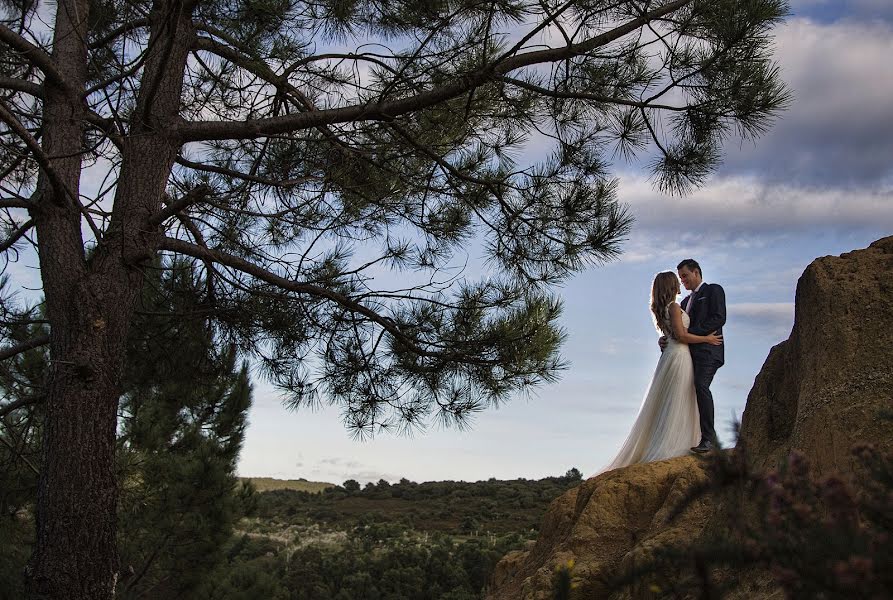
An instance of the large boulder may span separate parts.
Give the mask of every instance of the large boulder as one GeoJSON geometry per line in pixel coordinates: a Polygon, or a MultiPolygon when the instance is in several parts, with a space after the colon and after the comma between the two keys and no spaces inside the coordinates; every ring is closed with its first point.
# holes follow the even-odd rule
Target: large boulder
{"type": "MultiPolygon", "coordinates": [[[[893,450],[893,425],[880,417],[883,411],[893,411],[893,236],[874,242],[869,248],[813,261],[798,281],[795,305],[795,322],[790,338],[772,349],[747,399],[739,442],[753,467],[760,470],[777,466],[793,449],[804,455],[818,473],[852,473],[851,446],[867,442],[888,451],[893,450]]],[[[630,466],[593,477],[554,501],[544,520],[539,538],[531,549],[510,554],[496,569],[490,598],[494,600],[551,600],[554,569],[573,561],[575,581],[586,598],[607,598],[606,581],[648,556],[657,548],[681,547],[701,534],[707,524],[712,534],[723,529],[727,515],[707,497],[696,501],[669,523],[667,518],[682,497],[706,478],[701,462],[693,457],[630,466]]],[[[764,599],[781,596],[766,575],[752,572],[736,597],[764,599]]]]}
{"type": "Polygon", "coordinates": [[[745,445],[755,468],[774,467],[793,450],[803,453],[819,472],[849,472],[852,465],[850,449],[856,442],[870,442],[890,451],[893,440],[891,423],[880,418],[880,412],[893,410],[893,236],[873,242],[867,249],[817,259],[808,266],[798,282],[795,305],[795,322],[789,339],[773,347],[749,394],[742,421],[739,445],[745,445]]]}
{"type": "Polygon", "coordinates": [[[704,481],[706,476],[700,461],[692,456],[636,465],[608,472],[588,480],[553,501],[542,524],[539,538],[530,550],[511,553],[498,565],[493,578],[492,600],[552,600],[552,574],[557,567],[572,563],[575,581],[585,588],[586,597],[601,598],[606,596],[606,584],[618,571],[646,559],[656,546],[683,545],[701,532],[709,514],[709,502],[704,498],[692,504],[677,518],[668,520],[670,513],[692,486],[704,481]]]}

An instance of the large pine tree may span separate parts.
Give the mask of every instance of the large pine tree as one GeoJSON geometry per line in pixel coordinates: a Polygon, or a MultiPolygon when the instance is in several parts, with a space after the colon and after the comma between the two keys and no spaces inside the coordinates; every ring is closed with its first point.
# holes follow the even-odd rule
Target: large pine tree
{"type": "Polygon", "coordinates": [[[770,30],[786,13],[785,0],[394,0],[56,0],[2,0],[0,30],[0,203],[7,230],[0,249],[9,254],[30,243],[39,259],[48,335],[9,339],[0,359],[48,342],[51,368],[47,382],[37,542],[29,573],[32,598],[110,599],[117,581],[114,462],[122,381],[128,368],[126,344],[148,272],[161,254],[195,262],[207,283],[202,301],[218,332],[259,362],[296,405],[324,400],[339,404],[349,425],[361,432],[422,423],[432,414],[456,420],[557,375],[561,334],[556,324],[560,306],[551,289],[581,268],[614,257],[630,223],[607,165],[613,157],[645,157],[660,189],[681,193],[704,181],[717,163],[725,139],[759,135],[787,97],[771,59],[770,30]],[[469,240],[479,241],[494,270],[477,280],[456,274],[469,240]],[[545,158],[534,165],[516,158],[534,144],[545,158]],[[375,275],[383,269],[403,270],[396,286],[375,275]]]}
{"type": "MultiPolygon", "coordinates": [[[[237,483],[235,469],[252,395],[246,365],[236,365],[235,349],[228,345],[220,348],[200,300],[203,284],[187,263],[167,269],[151,269],[128,341],[127,369],[123,379],[116,453],[116,475],[119,486],[117,521],[121,572],[116,595],[121,598],[187,598],[217,563],[235,522],[253,502],[252,489],[237,483]]],[[[0,424],[0,506],[3,510],[0,540],[0,598],[20,598],[24,593],[22,577],[28,550],[33,541],[33,511],[40,467],[41,428],[45,417],[43,399],[48,354],[43,347],[19,354],[0,368],[0,390],[9,401],[0,424]],[[7,409],[24,399],[34,400],[12,410],[7,409]]],[[[15,310],[16,303],[6,298],[9,322],[39,321],[37,310],[15,310]]],[[[32,323],[26,329],[44,326],[32,323]]]]}

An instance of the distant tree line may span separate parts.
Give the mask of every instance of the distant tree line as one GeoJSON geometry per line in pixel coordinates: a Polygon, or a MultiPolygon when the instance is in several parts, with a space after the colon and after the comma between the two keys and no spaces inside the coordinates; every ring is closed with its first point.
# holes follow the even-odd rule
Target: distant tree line
{"type": "Polygon", "coordinates": [[[551,501],[582,480],[579,470],[572,468],[563,475],[536,479],[497,480],[493,478],[478,482],[444,481],[418,483],[403,479],[393,484],[383,480],[361,486],[356,480],[347,480],[342,485],[328,488],[321,493],[292,490],[273,490],[259,495],[255,515],[266,523],[299,524],[323,523],[330,528],[348,530],[370,517],[378,521],[402,523],[405,528],[426,531],[438,531],[452,535],[471,534],[502,534],[537,530],[543,514],[551,501]]]}
{"type": "Polygon", "coordinates": [[[369,481],[362,488],[356,480],[348,479],[340,486],[335,486],[325,489],[324,494],[336,497],[344,494],[370,498],[401,498],[412,500],[441,497],[448,495],[463,495],[489,497],[494,496],[508,496],[515,492],[528,495],[533,488],[545,493],[554,488],[563,488],[570,484],[580,483],[582,475],[578,469],[572,468],[560,477],[551,476],[537,480],[530,480],[523,478],[515,480],[499,480],[492,478],[483,481],[471,482],[447,480],[417,483],[404,478],[393,484],[381,478],[377,483],[369,481]]]}

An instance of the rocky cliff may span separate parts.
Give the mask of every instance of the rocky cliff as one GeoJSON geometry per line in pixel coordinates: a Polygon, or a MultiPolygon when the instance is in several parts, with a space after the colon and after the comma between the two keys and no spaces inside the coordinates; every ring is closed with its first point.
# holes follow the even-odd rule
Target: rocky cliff
{"type": "MultiPolygon", "coordinates": [[[[819,473],[835,472],[851,477],[851,446],[857,442],[868,442],[887,450],[893,450],[893,433],[889,422],[879,418],[880,412],[893,410],[893,237],[887,237],[862,250],[816,259],[805,271],[798,282],[795,305],[795,322],[790,338],[772,349],[747,399],[739,442],[755,469],[771,468],[794,449],[805,455],[819,473]]],[[[604,585],[610,577],[648,556],[655,548],[681,546],[698,536],[707,524],[721,527],[721,518],[708,497],[697,501],[669,523],[666,517],[683,495],[707,477],[698,458],[681,458],[624,468],[594,477],[554,501],[542,524],[540,537],[530,549],[506,556],[496,569],[490,598],[497,600],[551,600],[553,570],[572,561],[575,582],[585,598],[609,598],[604,585]]],[[[766,598],[771,593],[751,590],[749,598],[766,598]]]]}
{"type": "Polygon", "coordinates": [[[889,423],[877,418],[881,410],[893,410],[893,236],[875,242],[866,249],[816,259],[805,271],[798,282],[795,304],[795,322],[789,339],[773,347],[749,394],[742,421],[740,440],[757,467],[770,467],[795,449],[806,455],[819,471],[848,471],[851,466],[850,448],[856,441],[867,441],[890,450],[893,440],[889,423]]]}
{"type": "Polygon", "coordinates": [[[699,534],[709,515],[709,505],[704,499],[692,505],[679,517],[668,523],[667,516],[691,486],[703,481],[706,476],[695,456],[676,459],[637,465],[608,472],[588,480],[553,502],[541,526],[541,535],[529,551],[512,553],[503,559],[496,568],[492,598],[503,600],[553,600],[551,578],[555,567],[573,561],[575,578],[586,590],[586,597],[605,598],[607,578],[618,570],[645,559],[655,546],[677,544],[699,534]]]}

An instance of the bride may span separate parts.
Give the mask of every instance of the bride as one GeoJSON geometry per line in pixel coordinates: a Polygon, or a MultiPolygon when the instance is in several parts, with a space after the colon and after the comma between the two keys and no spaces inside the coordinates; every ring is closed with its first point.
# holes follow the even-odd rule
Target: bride
{"type": "Polygon", "coordinates": [[[652,286],[651,307],[657,328],[669,341],[659,359],[650,385],[629,436],[614,459],[602,472],[637,463],[650,462],[688,454],[690,448],[700,440],[699,418],[695,391],[693,366],[688,344],[695,343],[722,344],[722,337],[712,333],[703,337],[688,333],[689,317],[675,300],[680,291],[679,281],[675,273],[667,271],[657,274],[652,286]]]}

